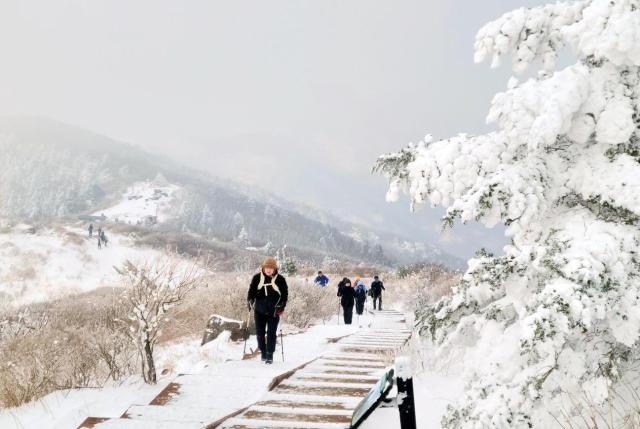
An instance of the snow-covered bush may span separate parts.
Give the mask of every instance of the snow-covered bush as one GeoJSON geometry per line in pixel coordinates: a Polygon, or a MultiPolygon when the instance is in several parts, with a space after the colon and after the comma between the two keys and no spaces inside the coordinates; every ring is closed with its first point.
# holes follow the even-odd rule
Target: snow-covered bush
{"type": "Polygon", "coordinates": [[[125,290],[122,296],[122,303],[128,312],[127,316],[119,321],[125,326],[125,330],[138,349],[142,366],[142,377],[146,383],[156,383],[157,379],[154,358],[154,349],[158,341],[161,328],[169,310],[179,305],[191,291],[203,282],[203,273],[196,261],[189,265],[181,264],[176,256],[169,254],[156,260],[137,263],[126,261],[121,268],[116,268],[125,286],[125,290]]]}
{"type": "Polygon", "coordinates": [[[401,190],[410,195],[413,207],[426,204],[446,206],[445,225],[476,220],[489,227],[503,222],[511,242],[500,256],[483,253],[469,261],[468,270],[452,295],[417,313],[422,333],[431,337],[440,354],[466,349],[468,387],[465,397],[449,409],[441,424],[446,428],[545,428],[560,424],[569,427],[620,427],[634,411],[634,398],[623,387],[638,390],[638,339],[640,335],[640,130],[640,0],[576,0],[510,12],[480,29],[476,39],[476,61],[491,57],[493,66],[510,53],[516,75],[539,63],[541,68],[536,78],[509,80],[508,89],[494,97],[488,118],[498,130],[481,136],[461,135],[434,143],[430,137],[395,154],[382,156],[376,167],[390,177],[389,200],[394,201],[401,190]],[[554,62],[563,46],[572,47],[579,61],[558,71],[554,62]],[[588,407],[584,402],[562,399],[589,397],[591,406],[600,407],[588,423],[580,417],[588,407]]]}

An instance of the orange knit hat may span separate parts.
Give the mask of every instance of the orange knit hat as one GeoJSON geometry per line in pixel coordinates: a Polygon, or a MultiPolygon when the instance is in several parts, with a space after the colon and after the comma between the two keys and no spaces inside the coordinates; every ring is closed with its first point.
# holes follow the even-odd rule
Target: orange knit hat
{"type": "Polygon", "coordinates": [[[267,257],[263,262],[261,268],[262,266],[262,269],[268,268],[272,268],[276,270],[278,269],[278,267],[276,259],[272,257],[267,257]]]}

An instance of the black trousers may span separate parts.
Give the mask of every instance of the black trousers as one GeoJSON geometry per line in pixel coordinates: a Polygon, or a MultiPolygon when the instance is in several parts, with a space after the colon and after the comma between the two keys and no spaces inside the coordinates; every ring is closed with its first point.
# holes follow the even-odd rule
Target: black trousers
{"type": "Polygon", "coordinates": [[[358,299],[356,302],[356,311],[358,315],[362,315],[364,310],[365,300],[366,299],[358,299]]]}
{"type": "Polygon", "coordinates": [[[264,353],[274,353],[276,346],[277,332],[277,328],[280,320],[278,316],[266,315],[258,312],[254,312],[255,317],[257,341],[259,349],[264,353]]]}
{"type": "Polygon", "coordinates": [[[353,304],[349,306],[347,305],[343,305],[344,323],[346,324],[350,324],[352,323],[353,309],[353,304]]]}
{"type": "Polygon", "coordinates": [[[382,310],[382,296],[380,295],[378,296],[374,296],[373,299],[373,308],[375,309],[382,310]],[[377,308],[376,306],[376,301],[378,304],[377,308]]]}

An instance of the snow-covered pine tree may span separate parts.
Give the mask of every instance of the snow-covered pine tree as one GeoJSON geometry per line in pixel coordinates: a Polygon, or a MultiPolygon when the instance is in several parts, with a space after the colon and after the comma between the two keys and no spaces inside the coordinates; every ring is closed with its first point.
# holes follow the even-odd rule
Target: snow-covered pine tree
{"type": "Polygon", "coordinates": [[[483,252],[469,262],[468,270],[452,296],[416,313],[422,333],[433,341],[435,354],[462,353],[467,360],[465,397],[449,409],[441,424],[447,428],[620,427],[625,418],[638,419],[640,380],[638,342],[640,331],[640,0],[577,0],[510,12],[484,26],[477,35],[475,60],[479,62],[491,56],[496,67],[503,56],[512,54],[514,71],[518,76],[535,63],[541,65],[537,77],[521,81],[511,78],[506,91],[494,97],[487,120],[497,125],[497,131],[478,136],[461,135],[433,143],[430,137],[395,154],[381,156],[376,168],[390,178],[388,200],[395,200],[399,192],[407,192],[414,207],[425,203],[447,207],[444,225],[475,220],[489,227],[502,222],[511,241],[500,257],[483,252]],[[573,48],[578,62],[558,71],[555,61],[565,45],[573,48]]]}

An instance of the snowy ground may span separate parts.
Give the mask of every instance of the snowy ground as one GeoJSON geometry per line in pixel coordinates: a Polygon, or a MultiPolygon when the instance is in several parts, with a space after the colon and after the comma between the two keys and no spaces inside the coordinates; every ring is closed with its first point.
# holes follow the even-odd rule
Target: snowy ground
{"type": "Polygon", "coordinates": [[[40,301],[53,299],[79,292],[84,292],[106,286],[113,286],[115,277],[114,266],[118,266],[126,259],[138,260],[155,257],[159,252],[149,248],[135,247],[127,237],[112,234],[107,230],[109,245],[98,250],[96,238],[89,239],[86,231],[79,228],[61,227],[37,231],[35,234],[27,234],[17,229],[0,235],[0,299],[5,304],[20,305],[40,301]]]}
{"type": "MultiPolygon", "coordinates": [[[[223,338],[200,347],[200,338],[194,338],[163,346],[158,351],[158,366],[160,374],[166,368],[169,372],[160,378],[157,386],[148,386],[134,378],[118,386],[111,386],[104,389],[89,389],[55,392],[38,401],[13,409],[0,411],[0,429],[38,428],[43,429],[74,429],[88,416],[119,417],[132,404],[147,404],[178,374],[198,374],[202,377],[219,376],[217,380],[221,385],[219,400],[214,403],[199,403],[196,395],[190,405],[194,407],[215,407],[225,414],[254,402],[263,394],[272,378],[311,360],[322,353],[327,344],[327,339],[344,336],[359,329],[356,325],[338,325],[336,319],[324,325],[317,325],[302,334],[284,337],[285,359],[283,363],[280,347],[277,351],[274,364],[270,366],[261,363],[258,358],[242,362],[243,343],[232,343],[223,338]],[[237,395],[233,393],[233,386],[240,388],[237,395]],[[241,377],[247,373],[251,377],[241,377]]],[[[251,337],[248,346],[255,348],[255,338],[251,337]]]]}
{"type": "Polygon", "coordinates": [[[179,186],[153,181],[138,182],[129,187],[123,196],[122,200],[114,206],[95,212],[94,215],[99,216],[104,215],[110,221],[132,224],[143,224],[159,222],[164,222],[170,217],[171,205],[174,198],[174,194],[180,190],[179,186]]]}
{"type": "MultiPolygon", "coordinates": [[[[45,429],[76,428],[87,416],[118,417],[133,404],[147,404],[171,381],[180,373],[183,380],[208,380],[203,385],[206,390],[199,393],[197,388],[182,399],[195,409],[211,409],[213,414],[222,416],[255,402],[265,393],[268,384],[273,377],[294,368],[324,353],[327,348],[327,339],[341,337],[363,328],[353,325],[338,325],[336,318],[325,325],[316,325],[306,332],[284,338],[285,361],[283,363],[280,346],[273,365],[267,367],[257,359],[241,361],[243,344],[229,342],[225,336],[201,348],[199,338],[193,338],[165,345],[158,350],[158,367],[160,373],[164,372],[156,386],[149,386],[133,378],[119,386],[110,386],[103,389],[90,389],[55,392],[38,401],[21,407],[0,412],[0,427],[4,429],[38,428],[45,429]],[[211,382],[220,385],[219,392],[215,401],[211,401],[211,382]]],[[[418,416],[418,427],[422,429],[440,428],[440,418],[448,403],[460,395],[461,387],[449,378],[430,373],[424,373],[415,378],[418,416]]],[[[365,429],[382,428],[399,428],[398,412],[397,408],[381,408],[374,413],[361,428],[365,429]]],[[[370,317],[363,317],[360,324],[365,327],[370,321],[370,317]]],[[[255,347],[255,339],[251,337],[248,346],[255,347]]]]}

